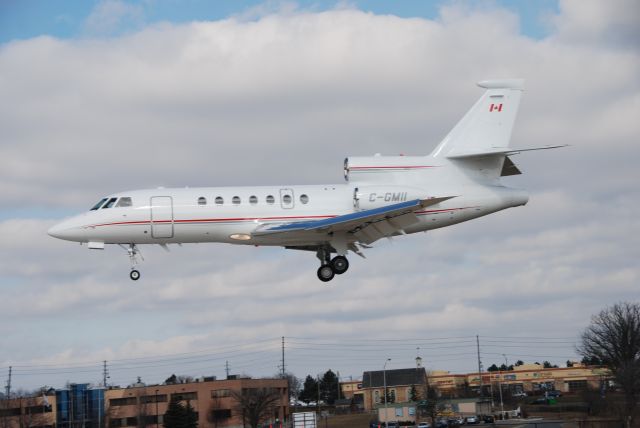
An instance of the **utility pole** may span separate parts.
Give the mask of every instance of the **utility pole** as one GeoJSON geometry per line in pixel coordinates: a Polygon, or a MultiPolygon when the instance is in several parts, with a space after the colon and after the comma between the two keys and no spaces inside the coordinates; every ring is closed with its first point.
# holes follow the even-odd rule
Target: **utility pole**
{"type": "Polygon", "coordinates": [[[283,335],[282,338],[282,378],[285,378],[285,339],[283,335]]]}
{"type": "Polygon", "coordinates": [[[230,373],[229,364],[228,359],[225,364],[226,378],[228,379],[230,375],[230,373]]]}
{"type": "Polygon", "coordinates": [[[8,401],[10,399],[11,387],[12,370],[12,366],[9,367],[9,368],[7,384],[6,389],[6,397],[8,401]]]}
{"type": "Polygon", "coordinates": [[[476,336],[477,342],[477,352],[478,366],[479,382],[480,394],[480,398],[483,398],[483,387],[482,372],[482,368],[480,356],[480,354],[479,335],[476,336]]]}
{"type": "Polygon", "coordinates": [[[107,365],[107,361],[105,359],[103,362],[103,385],[106,391],[107,387],[107,379],[109,378],[107,365]]]}

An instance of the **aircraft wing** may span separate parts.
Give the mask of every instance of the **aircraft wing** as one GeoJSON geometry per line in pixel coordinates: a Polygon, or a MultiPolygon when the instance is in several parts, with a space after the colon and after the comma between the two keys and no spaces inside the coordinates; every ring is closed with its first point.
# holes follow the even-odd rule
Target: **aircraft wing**
{"type": "Polygon", "coordinates": [[[390,236],[401,232],[405,228],[419,221],[415,212],[429,206],[434,205],[449,199],[453,197],[443,197],[420,200],[419,199],[390,205],[383,207],[347,214],[328,219],[309,221],[302,221],[273,225],[264,225],[251,234],[256,237],[287,241],[294,240],[324,241],[329,240],[329,236],[339,232],[352,234],[358,242],[369,244],[383,237],[390,236]]]}

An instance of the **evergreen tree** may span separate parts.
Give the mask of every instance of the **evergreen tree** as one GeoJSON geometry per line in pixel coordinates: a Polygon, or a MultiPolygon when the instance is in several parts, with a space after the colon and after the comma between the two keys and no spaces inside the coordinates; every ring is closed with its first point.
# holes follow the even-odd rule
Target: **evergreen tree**
{"type": "Polygon", "coordinates": [[[165,414],[163,418],[163,426],[166,428],[198,428],[198,416],[191,404],[188,401],[186,406],[176,399],[172,397],[165,414]]]}
{"type": "Polygon", "coordinates": [[[185,410],[184,419],[184,423],[183,428],[198,428],[198,416],[189,400],[184,408],[185,410]]]}
{"type": "Polygon", "coordinates": [[[299,399],[307,404],[312,401],[316,401],[318,398],[318,382],[314,378],[309,375],[307,375],[304,382],[302,391],[299,396],[299,399]]]}
{"type": "Polygon", "coordinates": [[[420,398],[419,396],[415,385],[411,385],[411,388],[409,394],[409,400],[413,402],[416,402],[420,400],[420,398]]]}
{"type": "Polygon", "coordinates": [[[178,400],[172,397],[170,401],[166,412],[163,418],[163,426],[166,428],[187,428],[183,425],[183,421],[185,414],[186,409],[178,400]]]}
{"type": "Polygon", "coordinates": [[[321,399],[328,404],[333,405],[338,397],[339,380],[335,373],[331,370],[328,370],[323,376],[320,383],[321,399]]]}

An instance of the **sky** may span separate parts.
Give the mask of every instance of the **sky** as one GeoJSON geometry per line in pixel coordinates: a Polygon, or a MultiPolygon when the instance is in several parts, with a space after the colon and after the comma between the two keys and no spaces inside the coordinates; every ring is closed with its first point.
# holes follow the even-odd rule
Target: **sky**
{"type": "Polygon", "coordinates": [[[462,373],[477,370],[476,335],[479,339],[483,365],[547,360],[559,365],[577,357],[574,347],[592,315],[619,301],[638,302],[640,211],[640,148],[640,3],[633,0],[488,1],[220,2],[165,0],[68,2],[10,1],[0,2],[0,314],[0,382],[12,368],[12,388],[62,387],[67,381],[101,383],[106,360],[111,384],[158,383],[173,374],[224,377],[227,362],[232,373],[269,377],[279,370],[282,340],[285,336],[285,368],[300,377],[332,369],[345,378],[359,378],[365,370],[388,368],[412,367],[418,354],[428,369],[462,373]],[[452,227],[376,243],[363,260],[352,256],[350,272],[326,284],[317,281],[315,255],[278,249],[201,244],[170,248],[143,247],[142,280],[130,282],[127,254],[118,247],[97,251],[47,236],[46,230],[64,217],[87,210],[104,195],[130,189],[161,187],[341,183],[343,158],[378,153],[427,155],[483,92],[474,82],[505,77],[524,77],[526,87],[512,139],[513,148],[569,143],[570,148],[521,154],[512,158],[524,175],[505,178],[505,184],[530,190],[529,204],[452,227]]]}

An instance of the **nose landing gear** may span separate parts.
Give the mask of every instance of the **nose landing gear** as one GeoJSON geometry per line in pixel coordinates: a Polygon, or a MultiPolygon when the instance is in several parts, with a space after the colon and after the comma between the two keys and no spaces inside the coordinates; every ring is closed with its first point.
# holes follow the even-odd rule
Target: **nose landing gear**
{"type": "Polygon", "coordinates": [[[131,280],[136,281],[140,278],[141,274],[136,268],[138,262],[138,255],[143,262],[144,259],[138,248],[135,244],[131,244],[127,247],[121,244],[119,245],[127,250],[131,265],[131,270],[129,275],[131,280]]]}

